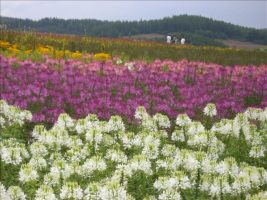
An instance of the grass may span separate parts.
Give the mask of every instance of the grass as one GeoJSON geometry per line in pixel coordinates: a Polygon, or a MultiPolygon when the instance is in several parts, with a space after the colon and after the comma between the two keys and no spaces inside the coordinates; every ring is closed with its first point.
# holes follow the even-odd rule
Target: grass
{"type": "Polygon", "coordinates": [[[267,51],[226,48],[222,48],[207,46],[174,45],[169,45],[164,43],[156,42],[133,41],[125,39],[116,39],[102,38],[86,37],[66,35],[52,35],[41,33],[26,33],[10,31],[0,32],[0,40],[8,41],[13,44],[17,44],[21,45],[26,49],[36,49],[40,45],[49,45],[59,50],[69,50],[73,52],[77,51],[85,53],[95,53],[104,52],[114,56],[119,56],[124,60],[128,60],[141,59],[149,61],[156,59],[170,59],[175,61],[183,59],[187,59],[191,61],[199,61],[210,62],[225,65],[246,65],[255,64],[253,65],[267,64],[267,51]]]}

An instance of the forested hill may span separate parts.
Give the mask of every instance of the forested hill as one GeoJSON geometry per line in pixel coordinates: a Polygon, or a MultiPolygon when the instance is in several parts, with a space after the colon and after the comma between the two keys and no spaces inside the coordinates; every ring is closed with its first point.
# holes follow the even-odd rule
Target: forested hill
{"type": "Polygon", "coordinates": [[[162,19],[154,20],[126,21],[105,21],[90,19],[69,19],[67,20],[55,18],[45,18],[37,21],[26,19],[22,19],[6,17],[1,17],[1,24],[6,24],[9,29],[24,30],[24,29],[29,30],[29,28],[42,32],[46,32],[70,34],[87,35],[105,37],[121,37],[142,34],[166,34],[177,33],[182,35],[186,35],[190,34],[196,36],[212,39],[234,39],[242,41],[248,41],[263,44],[267,44],[267,30],[261,30],[252,28],[248,28],[204,17],[198,16],[181,15],[179,16],[167,17],[162,19]]]}

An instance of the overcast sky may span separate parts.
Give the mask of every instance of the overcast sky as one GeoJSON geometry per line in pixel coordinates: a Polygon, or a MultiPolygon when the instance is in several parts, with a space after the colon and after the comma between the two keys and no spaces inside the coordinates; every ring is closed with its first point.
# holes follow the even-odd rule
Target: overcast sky
{"type": "Polygon", "coordinates": [[[267,1],[234,1],[230,0],[226,1],[157,1],[73,1],[38,1],[34,0],[30,1],[12,0],[0,0],[1,8],[1,15],[4,16],[35,19],[40,19],[46,17],[55,17],[68,19],[73,18],[82,19],[87,18],[111,20],[129,20],[152,19],[158,19],[168,16],[184,14],[195,15],[199,15],[221,20],[235,24],[251,27],[260,28],[267,28],[267,1]]]}

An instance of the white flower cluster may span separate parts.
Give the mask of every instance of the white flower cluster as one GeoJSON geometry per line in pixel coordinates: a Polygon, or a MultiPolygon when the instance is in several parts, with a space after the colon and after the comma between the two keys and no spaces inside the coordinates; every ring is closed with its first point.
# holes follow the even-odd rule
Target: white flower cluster
{"type": "Polygon", "coordinates": [[[216,105],[212,103],[208,103],[210,104],[207,104],[203,111],[206,116],[212,117],[217,115],[217,112],[216,105]]]}
{"type": "Polygon", "coordinates": [[[19,174],[19,180],[24,183],[31,181],[36,181],[38,178],[38,173],[36,169],[32,166],[29,164],[23,164],[21,167],[19,174]]]}
{"type": "Polygon", "coordinates": [[[53,190],[50,186],[46,185],[41,185],[36,192],[35,199],[36,200],[57,200],[56,195],[55,195],[53,190]]]}
{"type": "Polygon", "coordinates": [[[31,121],[32,117],[32,113],[26,110],[21,110],[18,108],[17,107],[8,105],[6,101],[4,100],[0,100],[0,128],[2,128],[13,125],[14,124],[19,124],[20,126],[24,125],[25,122],[30,121],[31,121]]]}
{"type": "Polygon", "coordinates": [[[169,128],[170,128],[171,124],[171,123],[168,117],[162,114],[158,113],[153,116],[154,122],[155,120],[160,128],[166,128],[164,129],[169,128]]]}
{"type": "Polygon", "coordinates": [[[4,140],[0,141],[0,156],[4,163],[9,164],[18,165],[22,163],[23,159],[28,158],[29,156],[29,154],[24,144],[17,142],[15,139],[11,138],[12,139],[4,140]]]}
{"type": "Polygon", "coordinates": [[[0,182],[0,195],[1,199],[10,200],[12,199],[10,197],[6,190],[5,186],[0,182]]]}
{"type": "Polygon", "coordinates": [[[0,199],[3,200],[26,200],[27,198],[27,197],[23,191],[19,186],[10,186],[7,191],[4,186],[0,181],[0,199]]]}
{"type": "Polygon", "coordinates": [[[62,187],[60,191],[60,198],[63,199],[75,199],[79,200],[83,198],[83,191],[77,182],[66,182],[62,187]]]}
{"type": "Polygon", "coordinates": [[[244,137],[246,142],[251,148],[249,154],[250,157],[258,159],[264,157],[266,153],[267,149],[265,144],[264,146],[264,140],[266,139],[266,135],[263,133],[266,131],[267,113],[266,107],[264,110],[256,108],[249,108],[243,113],[238,113],[233,120],[228,119],[224,119],[217,123],[213,125],[211,131],[215,133],[229,137],[240,138],[244,137]],[[261,124],[258,128],[255,124],[255,121],[257,121],[261,124]]]}
{"type": "Polygon", "coordinates": [[[84,164],[82,166],[82,172],[83,176],[88,176],[93,175],[91,174],[97,171],[102,171],[106,170],[107,166],[106,162],[105,161],[102,157],[98,156],[95,156],[91,157],[92,158],[86,160],[84,164]]]}
{"type": "MultiPolygon", "coordinates": [[[[6,199],[25,199],[31,195],[37,200],[75,199],[90,200],[133,200],[135,195],[131,188],[142,189],[139,185],[147,184],[147,193],[143,198],[147,200],[176,200],[183,199],[183,195],[189,191],[193,193],[197,190],[208,198],[218,199],[222,197],[232,199],[238,198],[242,195],[246,195],[247,199],[265,199],[266,193],[259,191],[267,186],[267,172],[262,163],[266,155],[266,139],[267,123],[266,110],[249,108],[245,113],[240,113],[233,119],[224,119],[214,124],[211,129],[206,128],[201,122],[195,121],[185,114],[177,115],[176,126],[172,124],[166,115],[156,114],[152,117],[147,113],[144,107],[138,107],[135,116],[139,124],[135,131],[127,130],[122,118],[118,116],[112,116],[108,122],[99,120],[96,115],[89,115],[83,119],[76,120],[65,114],[60,115],[58,121],[51,129],[47,129],[42,125],[36,125],[33,130],[31,143],[26,145],[20,143],[15,139],[1,140],[0,145],[1,160],[5,167],[12,164],[19,169],[18,180],[20,184],[27,187],[12,186],[7,191],[4,185],[0,184],[0,197],[6,199]],[[229,155],[228,146],[232,138],[236,141],[241,141],[247,148],[247,157],[253,157],[251,164],[255,160],[255,166],[251,165],[229,155]],[[171,129],[173,134],[167,134],[171,129]],[[32,188],[37,189],[33,194],[32,188]],[[31,188],[30,194],[27,188],[31,188]]],[[[211,117],[217,114],[216,107],[211,103],[206,109],[205,114],[211,117]]],[[[14,174],[9,175],[15,178],[14,174]]]]}
{"type": "Polygon", "coordinates": [[[191,124],[192,121],[187,114],[179,114],[176,119],[176,123],[177,125],[182,127],[187,126],[190,124],[191,124]]]}

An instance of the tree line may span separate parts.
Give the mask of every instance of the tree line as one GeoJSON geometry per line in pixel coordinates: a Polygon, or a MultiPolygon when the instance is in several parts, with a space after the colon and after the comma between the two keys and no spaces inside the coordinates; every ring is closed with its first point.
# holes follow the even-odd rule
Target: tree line
{"type": "Polygon", "coordinates": [[[267,44],[267,30],[244,27],[200,16],[180,15],[178,16],[166,17],[162,19],[150,20],[128,21],[113,21],[89,19],[71,19],[45,18],[36,21],[34,20],[5,17],[1,17],[1,24],[6,24],[9,29],[21,30],[28,31],[29,29],[41,32],[62,33],[66,34],[87,35],[101,37],[122,37],[143,34],[149,34],[153,33],[160,34],[176,34],[178,33],[182,36],[188,36],[195,39],[196,37],[199,41],[203,40],[222,39],[236,39],[236,40],[253,42],[261,44],[267,44]]]}

